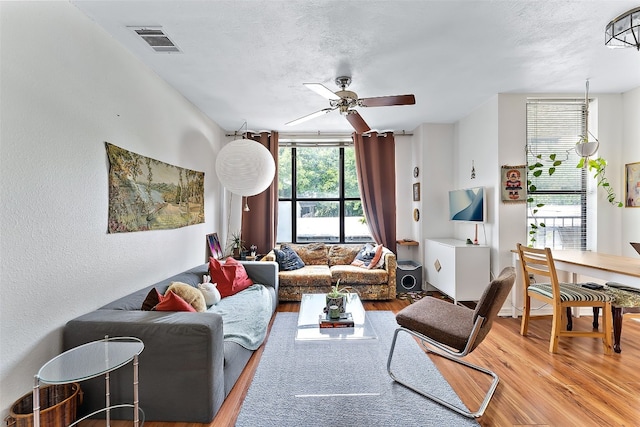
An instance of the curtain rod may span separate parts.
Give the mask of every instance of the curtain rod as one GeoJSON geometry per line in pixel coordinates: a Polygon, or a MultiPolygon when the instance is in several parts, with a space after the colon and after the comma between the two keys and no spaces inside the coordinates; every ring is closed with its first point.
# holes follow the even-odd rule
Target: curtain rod
{"type": "MultiPolygon", "coordinates": [[[[297,133],[279,132],[279,139],[294,139],[331,138],[335,140],[337,138],[351,138],[352,133],[323,132],[317,131],[319,132],[309,132],[297,133]]],[[[396,136],[413,136],[413,133],[407,132],[403,130],[401,131],[387,130],[379,131],[374,129],[370,131],[362,134],[366,137],[369,133],[376,132],[381,134],[391,132],[396,136]]],[[[270,131],[263,130],[261,131],[256,131],[248,130],[243,132],[235,131],[232,133],[225,133],[225,137],[240,137],[247,133],[255,135],[265,132],[270,134],[270,131]]]]}

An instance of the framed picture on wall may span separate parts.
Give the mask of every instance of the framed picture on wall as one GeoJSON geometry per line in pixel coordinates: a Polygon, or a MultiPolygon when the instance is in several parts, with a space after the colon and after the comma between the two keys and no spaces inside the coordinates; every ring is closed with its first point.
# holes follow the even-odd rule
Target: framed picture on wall
{"type": "Polygon", "coordinates": [[[420,201],[420,183],[414,183],[413,186],[413,201],[420,201]]]}
{"type": "Polygon", "coordinates": [[[526,202],[527,198],[526,184],[527,180],[526,171],[526,165],[510,166],[504,164],[501,168],[501,198],[503,202],[526,202]]]}
{"type": "Polygon", "coordinates": [[[222,259],[223,255],[221,246],[218,238],[217,233],[212,233],[206,235],[208,249],[209,251],[209,256],[213,257],[217,259],[222,259]]]}
{"type": "Polygon", "coordinates": [[[625,164],[625,178],[626,176],[625,185],[625,207],[640,207],[640,162],[625,164]]]}

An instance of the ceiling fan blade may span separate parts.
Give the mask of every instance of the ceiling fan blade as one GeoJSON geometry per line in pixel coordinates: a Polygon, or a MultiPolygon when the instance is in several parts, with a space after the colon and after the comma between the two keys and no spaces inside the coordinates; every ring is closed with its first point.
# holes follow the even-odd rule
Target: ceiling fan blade
{"type": "Polygon", "coordinates": [[[294,125],[310,120],[314,118],[330,112],[334,110],[336,108],[326,108],[321,110],[320,110],[305,116],[299,118],[294,120],[284,124],[286,125],[284,126],[290,126],[294,125]]]}
{"type": "Polygon", "coordinates": [[[319,83],[303,83],[303,85],[320,95],[327,99],[334,100],[339,100],[340,97],[323,85],[319,83]]]}
{"type": "Polygon", "coordinates": [[[381,97],[363,98],[359,100],[359,104],[365,107],[394,106],[395,105],[411,105],[415,104],[415,97],[412,93],[407,95],[385,96],[381,97]]]}
{"type": "Polygon", "coordinates": [[[356,131],[358,133],[363,133],[369,131],[370,127],[368,125],[359,114],[356,110],[349,110],[348,115],[347,113],[346,118],[352,126],[356,131]]]}

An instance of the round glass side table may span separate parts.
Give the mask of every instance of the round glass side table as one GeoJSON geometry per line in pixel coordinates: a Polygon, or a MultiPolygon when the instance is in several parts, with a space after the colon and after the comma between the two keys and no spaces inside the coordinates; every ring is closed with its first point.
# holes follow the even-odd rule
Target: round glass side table
{"type": "Polygon", "coordinates": [[[110,427],[110,410],[116,408],[129,407],[133,408],[133,415],[134,427],[138,427],[140,423],[140,412],[144,413],[139,406],[138,395],[138,355],[144,350],[144,344],[140,339],[133,337],[105,337],[105,339],[88,343],[71,349],[55,357],[42,366],[35,378],[33,393],[33,403],[34,427],[40,427],[40,398],[39,387],[41,383],[48,384],[65,384],[87,380],[98,376],[105,375],[105,408],[99,410],[87,415],[71,424],[73,426],[86,419],[100,412],[106,412],[106,426],[110,427]],[[133,404],[110,405],[110,384],[109,373],[127,364],[133,360],[133,404]]]}

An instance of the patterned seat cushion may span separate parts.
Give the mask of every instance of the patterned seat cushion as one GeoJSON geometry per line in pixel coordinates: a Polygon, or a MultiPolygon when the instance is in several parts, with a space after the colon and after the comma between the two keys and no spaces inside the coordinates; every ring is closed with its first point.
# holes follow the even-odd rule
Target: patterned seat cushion
{"type": "Polygon", "coordinates": [[[616,307],[629,308],[633,308],[640,307],[640,293],[636,290],[630,290],[617,288],[612,286],[608,284],[610,286],[603,291],[612,297],[612,305],[616,307]]]}
{"type": "MultiPolygon", "coordinates": [[[[560,298],[562,302],[575,301],[612,301],[612,297],[609,295],[601,291],[588,289],[571,283],[560,283],[560,298]]],[[[528,288],[529,291],[535,292],[548,298],[553,298],[551,283],[536,283],[530,285],[528,288]]]]}
{"type": "Polygon", "coordinates": [[[310,286],[327,287],[331,286],[332,278],[330,268],[326,265],[307,265],[303,268],[291,271],[279,271],[279,287],[302,286],[310,286]]]}
{"type": "Polygon", "coordinates": [[[351,284],[364,284],[368,285],[383,284],[387,283],[389,278],[386,270],[380,269],[375,269],[371,270],[351,265],[335,265],[330,269],[333,283],[340,279],[341,285],[347,286],[351,284]]]}

